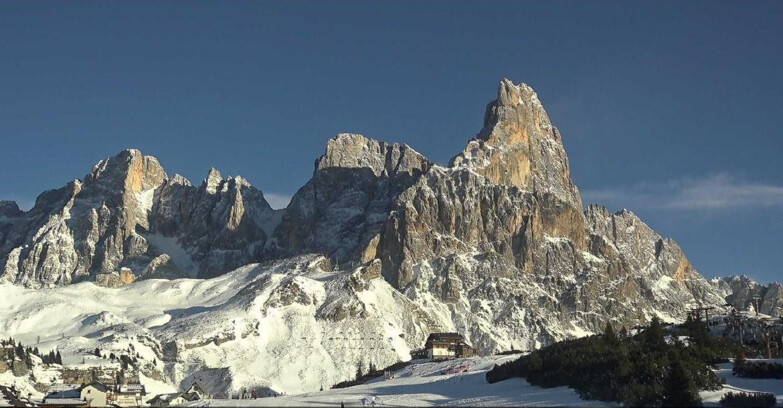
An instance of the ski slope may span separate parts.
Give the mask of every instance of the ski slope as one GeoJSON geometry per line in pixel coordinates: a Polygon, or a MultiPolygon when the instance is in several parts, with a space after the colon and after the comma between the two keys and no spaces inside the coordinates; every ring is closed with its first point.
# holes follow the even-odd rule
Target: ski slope
{"type": "Polygon", "coordinates": [[[376,406],[575,406],[583,407],[618,406],[611,403],[581,400],[575,391],[566,387],[544,389],[530,385],[522,379],[513,379],[489,385],[485,379],[485,373],[496,364],[501,364],[519,357],[519,355],[468,358],[441,362],[428,362],[418,359],[410,365],[394,373],[394,378],[387,380],[381,377],[359,386],[297,395],[249,400],[209,400],[192,402],[185,406],[198,407],[218,407],[313,406],[339,406],[340,402],[347,406],[372,406],[373,399],[376,406]],[[448,372],[466,363],[471,365],[467,372],[449,374],[448,372]]]}
{"type": "MultiPolygon", "coordinates": [[[[733,363],[719,364],[716,373],[720,378],[727,380],[722,390],[716,391],[705,391],[700,393],[705,406],[720,406],[719,402],[721,397],[728,392],[762,392],[775,394],[777,398],[777,405],[783,404],[783,380],[777,379],[754,379],[737,377],[732,374],[732,369],[733,363]]],[[[783,363],[783,359],[777,359],[776,362],[783,363]]],[[[748,361],[754,361],[754,359],[748,359],[748,361]]]]}

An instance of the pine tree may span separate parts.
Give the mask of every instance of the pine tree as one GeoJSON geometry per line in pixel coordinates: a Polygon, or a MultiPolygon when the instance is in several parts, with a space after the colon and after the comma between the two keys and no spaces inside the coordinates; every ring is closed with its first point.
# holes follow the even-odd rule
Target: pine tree
{"type": "Polygon", "coordinates": [[[613,328],[610,322],[607,322],[604,331],[604,336],[607,337],[614,337],[615,335],[614,329],[613,328]]]}
{"type": "Polygon", "coordinates": [[[665,393],[662,403],[662,407],[693,407],[702,406],[701,400],[691,378],[686,371],[684,365],[678,360],[672,362],[669,368],[669,372],[665,382],[665,393]]]}
{"type": "Polygon", "coordinates": [[[62,357],[59,351],[59,350],[56,352],[55,359],[56,364],[62,365],[62,357]]]}
{"type": "Polygon", "coordinates": [[[356,380],[358,380],[362,378],[363,376],[362,364],[363,363],[359,362],[357,368],[356,376],[356,380]]]}
{"type": "Polygon", "coordinates": [[[664,337],[664,332],[660,321],[656,315],[652,320],[649,327],[644,331],[644,342],[647,347],[652,351],[656,352],[660,352],[664,350],[666,346],[666,343],[664,337]]]}

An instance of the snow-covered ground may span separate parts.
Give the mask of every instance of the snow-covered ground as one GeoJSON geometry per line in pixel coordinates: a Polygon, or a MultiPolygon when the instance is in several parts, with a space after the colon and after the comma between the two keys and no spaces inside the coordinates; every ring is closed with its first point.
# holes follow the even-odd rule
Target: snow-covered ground
{"type": "MultiPolygon", "coordinates": [[[[719,406],[719,401],[722,396],[729,392],[759,392],[772,393],[776,395],[778,405],[783,404],[783,380],[779,379],[754,379],[738,377],[732,375],[732,369],[733,363],[719,364],[716,374],[727,381],[722,390],[718,391],[705,391],[700,393],[705,406],[719,406]]],[[[783,364],[783,359],[772,360],[783,364]]],[[[748,361],[756,361],[749,358],[748,361]]]]}
{"type": "MultiPolygon", "coordinates": [[[[188,403],[189,407],[224,407],[231,406],[254,407],[277,406],[336,406],[342,403],[346,406],[372,406],[373,399],[376,406],[591,406],[619,406],[613,403],[581,400],[575,391],[567,387],[543,388],[529,385],[525,380],[516,378],[489,385],[485,379],[486,372],[494,366],[518,358],[519,355],[481,357],[440,362],[415,361],[409,366],[394,373],[394,378],[386,380],[382,377],[354,387],[295,395],[251,400],[207,400],[188,403]],[[466,363],[470,365],[469,371],[462,373],[448,373],[453,369],[466,363]]],[[[778,404],[783,403],[783,381],[774,379],[763,380],[734,377],[731,372],[732,363],[720,364],[717,374],[728,382],[722,390],[700,392],[705,406],[719,406],[719,399],[729,391],[768,392],[776,395],[778,404]]]]}
{"type": "Polygon", "coordinates": [[[530,385],[522,379],[512,379],[493,384],[486,383],[485,373],[495,365],[520,357],[518,355],[471,358],[441,362],[430,362],[419,360],[394,373],[394,378],[387,380],[381,377],[359,386],[296,395],[250,400],[208,400],[189,403],[191,407],[258,406],[339,406],[340,402],[347,406],[372,406],[373,398],[376,406],[618,406],[610,403],[581,400],[575,391],[566,387],[544,389],[530,385]],[[466,363],[471,366],[465,373],[448,373],[449,371],[466,363]]]}
{"type": "MultiPolygon", "coordinates": [[[[45,353],[57,348],[70,368],[119,367],[118,361],[94,356],[96,347],[104,357],[111,353],[137,358],[143,374],[141,382],[157,390],[185,389],[197,381],[210,393],[229,395],[244,387],[267,389],[277,393],[299,393],[317,390],[352,378],[359,364],[365,372],[370,366],[383,367],[410,359],[410,350],[422,346],[428,333],[426,323],[417,319],[423,313],[406,297],[394,289],[377,274],[362,269],[337,271],[322,269],[323,256],[309,255],[261,265],[250,265],[212,279],[143,280],[120,288],[106,288],[87,282],[55,288],[29,289],[12,285],[0,285],[0,338],[12,337],[45,353]],[[164,381],[152,381],[153,375],[164,381]]],[[[42,387],[54,381],[35,378],[42,387]]]]}

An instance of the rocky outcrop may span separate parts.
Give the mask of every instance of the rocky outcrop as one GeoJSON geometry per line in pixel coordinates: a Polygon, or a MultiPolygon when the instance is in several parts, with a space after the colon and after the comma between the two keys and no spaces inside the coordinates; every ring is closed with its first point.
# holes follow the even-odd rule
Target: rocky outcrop
{"type": "Polygon", "coordinates": [[[97,280],[113,287],[134,280],[121,272],[121,268],[128,268],[135,277],[215,276],[257,259],[268,235],[263,231],[279,218],[266,202],[261,193],[240,177],[223,179],[214,169],[201,187],[195,188],[181,176],[169,178],[156,158],[142,155],[138,150],[126,150],[115,156],[99,162],[84,179],[74,181],[62,188],[42,193],[30,211],[22,213],[14,203],[3,202],[0,209],[0,281],[33,287],[61,285],[84,280],[97,280]]]}
{"type": "MultiPolygon", "coordinates": [[[[584,208],[577,188],[573,184],[562,137],[550,121],[536,93],[528,85],[501,81],[496,99],[487,106],[482,130],[446,167],[436,165],[406,145],[383,143],[353,134],[341,134],[329,141],[324,155],[316,161],[313,178],[297,192],[285,211],[272,211],[260,192],[240,177],[224,177],[214,168],[198,188],[179,175],[169,178],[155,159],[130,150],[98,164],[91,174],[60,189],[42,194],[31,212],[21,212],[13,203],[0,203],[0,262],[3,281],[33,286],[50,286],[97,278],[109,285],[122,285],[121,268],[129,268],[134,278],[212,277],[251,262],[286,259],[304,254],[323,254],[334,273],[351,271],[345,295],[319,309],[319,317],[334,322],[363,317],[367,312],[354,300],[381,278],[416,307],[416,321],[432,330],[459,331],[484,351],[533,348],[549,342],[602,330],[606,324],[633,326],[658,315],[667,320],[683,319],[691,306],[723,304],[722,292],[701,277],[675,242],[660,236],[630,211],[612,213],[600,206],[584,208]]],[[[262,310],[293,306],[312,307],[321,301],[297,280],[278,286],[262,310]]]]}
{"type": "Polygon", "coordinates": [[[406,145],[390,144],[368,139],[359,135],[341,134],[329,141],[324,155],[316,161],[313,178],[295,194],[284,215],[281,225],[275,232],[275,244],[272,257],[281,257],[304,253],[321,253],[329,255],[337,266],[375,259],[378,241],[394,202],[400,194],[432,167],[432,163],[406,145]]]}
{"type": "Polygon", "coordinates": [[[434,165],[408,147],[400,148],[354,135],[341,135],[329,142],[325,155],[317,161],[313,179],[295,195],[275,238],[288,253],[315,252],[329,254],[339,266],[380,262],[382,277],[421,306],[436,329],[460,331],[485,350],[524,349],[563,338],[602,330],[606,322],[627,326],[643,323],[656,314],[667,320],[682,319],[690,306],[721,304],[722,298],[695,270],[676,243],[658,235],[628,210],[613,214],[602,207],[590,206],[585,212],[578,191],[571,180],[567,158],[560,134],[552,124],[532,88],[505,80],[500,83],[497,99],[488,105],[483,129],[447,167],[434,165]]]}
{"type": "Polygon", "coordinates": [[[731,305],[738,310],[751,310],[756,311],[756,306],[758,306],[758,312],[774,317],[783,316],[783,284],[776,282],[764,285],[758,283],[744,275],[737,275],[733,276],[712,279],[710,282],[720,294],[724,297],[727,304],[731,305]]]}

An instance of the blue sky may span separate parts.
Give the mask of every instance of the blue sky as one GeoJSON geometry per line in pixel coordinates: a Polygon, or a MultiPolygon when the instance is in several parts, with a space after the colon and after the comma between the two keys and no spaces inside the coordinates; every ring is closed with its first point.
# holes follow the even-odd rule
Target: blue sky
{"type": "Polygon", "coordinates": [[[480,129],[485,104],[494,98],[499,80],[504,77],[533,86],[562,134],[572,165],[572,175],[587,202],[599,202],[614,210],[629,207],[660,233],[677,239],[699,271],[708,277],[743,273],[763,282],[781,280],[780,254],[783,250],[783,37],[783,2],[467,2],[463,1],[369,2],[2,2],[0,7],[0,199],[12,199],[29,208],[38,193],[84,176],[97,161],[132,146],[159,158],[169,174],[180,173],[198,184],[213,165],[226,174],[241,174],[279,204],[310,178],[314,159],[322,153],[327,139],[340,132],[356,132],[387,141],[404,142],[443,165],[480,129]]]}

